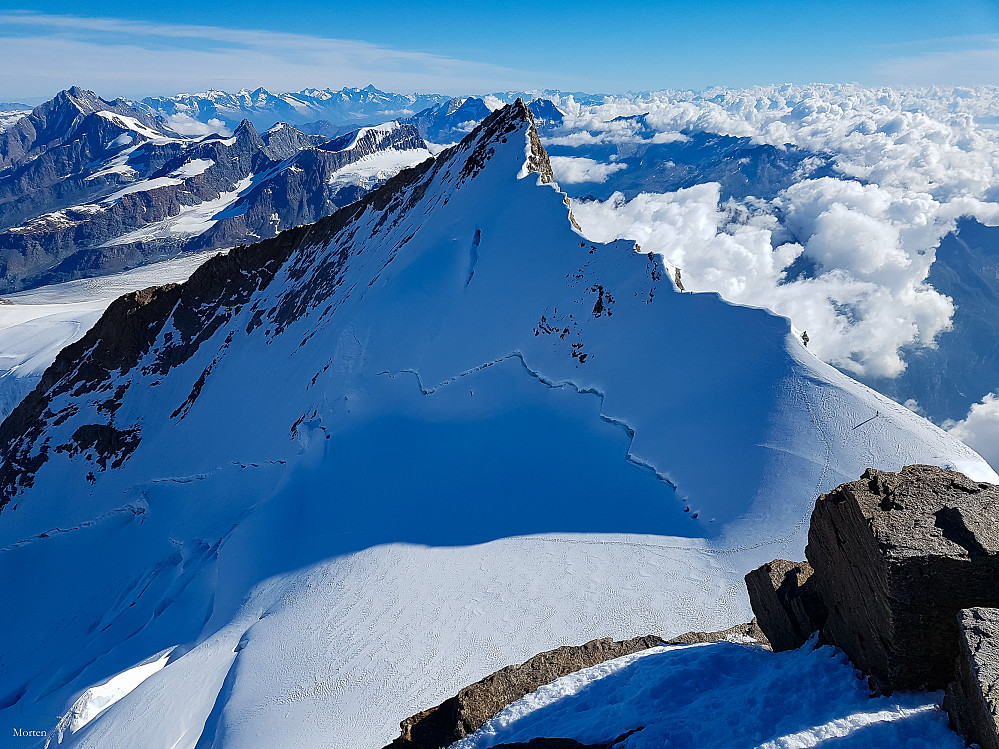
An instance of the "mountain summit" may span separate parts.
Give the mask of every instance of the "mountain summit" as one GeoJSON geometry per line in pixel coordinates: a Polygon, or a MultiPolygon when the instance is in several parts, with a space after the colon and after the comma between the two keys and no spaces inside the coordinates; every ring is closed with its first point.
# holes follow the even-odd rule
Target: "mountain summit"
{"type": "Polygon", "coordinates": [[[149,289],[118,299],[85,338],[63,351],[32,394],[0,426],[3,449],[0,570],[12,602],[0,624],[5,685],[0,711],[8,724],[46,727],[52,740],[74,747],[381,747],[396,734],[399,721],[504,665],[570,641],[717,629],[749,618],[740,576],[773,556],[801,556],[804,522],[816,497],[869,464],[942,463],[994,478],[976,454],[923,420],[813,359],[783,317],[723,303],[715,294],[678,294],[659,258],[637,252],[633,242],[591,243],[576,231],[526,106],[519,101],[490,115],[458,145],[398,176],[333,216],[210,260],[183,285],[149,289]]]}

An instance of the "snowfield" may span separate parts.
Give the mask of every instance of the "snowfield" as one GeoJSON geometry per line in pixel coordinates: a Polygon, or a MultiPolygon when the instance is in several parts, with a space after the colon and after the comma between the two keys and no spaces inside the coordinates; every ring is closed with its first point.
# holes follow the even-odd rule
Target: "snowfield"
{"type": "MultiPolygon", "coordinates": [[[[950,435],[814,358],[785,317],[724,302],[716,293],[678,294],[661,260],[636,251],[633,241],[590,242],[571,226],[564,194],[538,177],[549,165],[522,107],[495,113],[473,138],[306,231],[271,279],[240,265],[242,253],[205,265],[149,332],[155,341],[133,363],[52,394],[34,432],[18,439],[17,466],[45,456],[0,513],[0,576],[5,580],[0,638],[13,645],[0,655],[2,725],[46,726],[70,747],[262,748],[313,746],[378,749],[397,735],[399,720],[442,701],[473,680],[544,650],[597,637],[721,629],[751,617],[742,575],[773,557],[801,558],[813,499],[871,466],[890,469],[917,462],[953,466],[979,479],[999,481],[981,458],[950,435]],[[82,438],[97,425],[133,435],[134,453],[108,455],[82,438]]],[[[810,653],[773,655],[714,646],[684,652],[689,668],[671,650],[641,659],[663,684],[693,668],[716,675],[728,663],[760,684],[772,679],[761,659],[788,665],[786,690],[804,673],[818,678],[813,723],[802,712],[746,731],[775,741],[860,712],[858,692],[821,707],[823,684],[847,683],[843,663],[810,653]]],[[[103,345],[94,341],[60,382],[94,370],[103,345]]],[[[713,711],[695,709],[704,731],[723,730],[713,711]]],[[[920,717],[936,697],[896,703],[920,717]]],[[[921,725],[954,739],[927,716],[921,725]]]]}

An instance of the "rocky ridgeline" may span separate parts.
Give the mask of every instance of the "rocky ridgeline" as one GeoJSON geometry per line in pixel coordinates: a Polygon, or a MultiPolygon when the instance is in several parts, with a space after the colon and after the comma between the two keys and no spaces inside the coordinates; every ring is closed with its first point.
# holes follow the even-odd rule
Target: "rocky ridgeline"
{"type": "MultiPolygon", "coordinates": [[[[508,705],[554,680],[585,668],[661,645],[682,645],[722,641],[756,642],[769,647],[761,630],[754,621],[719,632],[689,632],[669,640],[651,635],[620,641],[605,638],[591,641],[579,646],[565,646],[541,653],[518,665],[508,666],[463,689],[439,705],[401,721],[401,735],[384,749],[442,749],[473,733],[508,705]]],[[[526,743],[500,744],[495,748],[564,749],[609,749],[645,727],[636,726],[607,744],[585,745],[569,738],[537,737],[526,743]]]]}
{"type": "Polygon", "coordinates": [[[812,515],[806,551],[807,564],[776,560],[748,574],[746,580],[755,615],[775,651],[798,648],[816,631],[821,642],[840,647],[866,676],[873,691],[947,689],[944,705],[954,728],[986,749],[999,748],[999,486],[972,481],[962,474],[933,466],[914,465],[895,473],[868,469],[860,480],[844,484],[818,499],[812,515]]]}

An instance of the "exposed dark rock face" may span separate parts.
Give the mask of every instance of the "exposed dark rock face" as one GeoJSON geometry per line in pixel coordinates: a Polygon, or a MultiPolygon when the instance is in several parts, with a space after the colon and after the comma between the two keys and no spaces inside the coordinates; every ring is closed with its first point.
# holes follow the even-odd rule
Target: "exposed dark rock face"
{"type": "Polygon", "coordinates": [[[813,573],[812,567],[806,562],[797,563],[784,560],[775,560],[747,574],[745,578],[751,604],[759,626],[775,652],[796,649],[805,643],[813,632],[821,630],[825,617],[823,604],[813,589],[807,584],[813,573]]]}
{"type": "Polygon", "coordinates": [[[0,510],[16,492],[33,485],[33,474],[48,460],[49,445],[44,433],[46,424],[59,423],[64,414],[51,411],[52,400],[67,392],[76,397],[107,391],[109,396],[99,410],[109,420],[106,424],[88,424],[86,433],[74,435],[73,442],[54,448],[72,455],[85,451],[81,445],[94,441],[98,469],[118,468],[141,441],[138,429],[127,424],[124,429],[114,424],[115,412],[128,387],[128,379],[115,388],[116,374],[130,372],[151,349],[167,320],[173,320],[178,336],[158,351],[152,370],[161,374],[189,359],[200,343],[226,322],[252,292],[267,285],[293,248],[309,235],[310,227],[283,233],[272,240],[237,249],[208,261],[185,284],[154,287],[125,295],[114,301],[85,337],[65,348],[43,375],[38,385],[0,425],[0,510]]]}
{"type": "MultiPolygon", "coordinates": [[[[344,184],[336,184],[334,177],[337,172],[366,157],[381,152],[426,149],[426,144],[412,126],[400,126],[390,130],[369,129],[349,133],[331,142],[299,149],[282,164],[273,164],[264,168],[279,168],[269,179],[263,180],[235,202],[228,212],[229,216],[220,220],[210,229],[185,245],[185,249],[200,250],[227,246],[253,238],[267,238],[285,229],[312,223],[359,199],[382,182],[376,178],[344,184]]],[[[268,145],[271,152],[277,135],[281,137],[280,154],[288,149],[287,141],[300,145],[307,136],[287,126],[272,132],[268,145]]]]}
{"type": "Polygon", "coordinates": [[[999,517],[999,486],[976,483],[961,474],[936,467],[916,465],[895,473],[869,469],[859,481],[848,483],[819,498],[811,519],[806,555],[815,571],[809,583],[825,604],[828,615],[822,630],[825,640],[843,649],[857,667],[869,675],[876,690],[943,688],[950,680],[958,648],[957,612],[964,608],[999,605],[999,539],[996,522],[999,517]]]}
{"type": "MultiPolygon", "coordinates": [[[[60,423],[74,413],[54,413],[49,406],[58,395],[65,393],[81,394],[111,387],[112,373],[119,369],[127,370],[134,366],[151,345],[180,295],[180,286],[168,285],[127,294],[114,301],[95,325],[81,340],[65,348],[43,375],[38,385],[8,416],[0,426],[0,510],[16,491],[32,486],[34,473],[48,460],[49,440],[43,437],[48,423],[60,423]]],[[[111,457],[111,467],[116,468],[134,451],[140,440],[138,428],[129,425],[122,429],[113,425],[115,406],[125,391],[119,390],[109,397],[102,409],[108,420],[107,424],[88,424],[74,432],[72,442],[54,449],[75,454],[89,448],[96,449],[98,463],[102,471],[111,457]]]]}
{"type": "Polygon", "coordinates": [[[314,134],[309,134],[283,123],[278,123],[275,127],[267,131],[262,137],[269,153],[273,159],[278,161],[292,157],[300,151],[314,147],[320,146],[326,142],[327,138],[314,134]]]}
{"type": "Polygon", "coordinates": [[[764,632],[754,618],[751,622],[736,625],[728,629],[714,632],[688,632],[668,640],[662,643],[668,645],[680,645],[719,642],[725,641],[742,642],[752,640],[768,649],[772,648],[764,632]]]}
{"type": "Polygon", "coordinates": [[[810,564],[776,560],[746,575],[746,581],[755,614],[775,650],[798,648],[812,631],[820,631],[820,641],[840,647],[866,676],[875,692],[948,688],[944,706],[951,717],[952,727],[986,749],[999,749],[999,607],[999,486],[975,482],[960,473],[932,466],[912,465],[897,473],[868,469],[858,481],[846,483],[818,499],[811,518],[806,553],[810,564]]]}
{"type": "MultiPolygon", "coordinates": [[[[652,635],[616,642],[607,638],[592,641],[580,646],[566,646],[542,653],[517,666],[509,666],[463,689],[455,696],[435,707],[408,718],[401,723],[402,735],[389,745],[393,749],[441,749],[471,734],[503,708],[547,683],[576,671],[616,658],[663,644],[661,638],[652,635]]],[[[549,744],[541,744],[537,746],[560,746],[549,744]]],[[[567,747],[581,745],[568,743],[567,747]]]]}
{"type": "Polygon", "coordinates": [[[983,749],[999,749],[999,608],[974,608],[961,611],[958,617],[959,627],[959,653],[956,670],[956,680],[948,687],[943,706],[950,716],[952,727],[983,749]]]}

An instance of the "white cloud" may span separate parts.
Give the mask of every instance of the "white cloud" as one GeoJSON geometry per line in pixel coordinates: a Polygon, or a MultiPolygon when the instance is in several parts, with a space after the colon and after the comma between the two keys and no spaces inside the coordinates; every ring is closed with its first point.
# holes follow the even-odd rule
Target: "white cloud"
{"type": "Polygon", "coordinates": [[[763,202],[745,206],[734,202],[720,203],[720,185],[709,183],[666,194],[642,194],[627,202],[619,192],[606,202],[575,201],[572,209],[585,234],[596,240],[636,239],[644,250],[662,254],[670,265],[681,267],[687,291],[716,291],[729,301],[768,308],[789,317],[799,329],[809,330],[811,350],[823,359],[854,373],[875,376],[895,376],[905,369],[898,349],[910,345],[932,345],[936,336],[951,325],[953,302],[924,283],[933,256],[932,249],[950,224],[944,221],[915,233],[904,223],[909,214],[905,200],[895,200],[876,187],[835,180],[816,180],[791,187],[778,201],[787,208],[801,243],[784,241],[788,234],[763,202]],[[785,282],[786,269],[804,252],[823,264],[814,277],[785,282]]]}
{"type": "Polygon", "coordinates": [[[846,85],[770,86],[741,90],[713,89],[704,92],[666,91],[627,97],[609,97],[599,106],[583,106],[566,96],[557,102],[567,115],[558,145],[586,145],[593,142],[646,142],[647,136],[638,136],[635,120],[614,121],[617,117],[647,114],[643,122],[662,133],[705,132],[744,137],[778,146],[790,145],[832,156],[836,167],[845,175],[884,186],[924,192],[941,201],[970,196],[996,201],[999,195],[986,195],[999,174],[999,140],[990,128],[999,126],[999,87],[897,90],[846,85]]]}
{"type": "Polygon", "coordinates": [[[426,53],[397,50],[365,42],[276,32],[13,12],[0,12],[0,57],[6,62],[0,69],[0,88],[11,98],[37,98],[39,92],[55,92],[75,83],[107,95],[141,96],[176,93],[178,89],[203,90],[214,87],[233,89],[262,86],[277,90],[298,90],[315,85],[334,87],[370,82],[386,90],[418,91],[442,90],[447,93],[527,87],[538,83],[532,73],[426,53]],[[72,60],[72,70],[67,69],[66,61],[72,60]]]}
{"type": "Polygon", "coordinates": [[[204,123],[185,113],[178,113],[164,117],[165,124],[174,131],[182,135],[193,136],[200,136],[212,134],[219,134],[225,136],[231,136],[231,132],[222,120],[213,118],[204,123]]]}
{"type": "Polygon", "coordinates": [[[567,184],[574,184],[588,182],[604,183],[610,175],[627,167],[625,163],[602,163],[589,158],[577,157],[551,156],[550,161],[557,181],[567,184]]]}
{"type": "Polygon", "coordinates": [[[994,467],[999,466],[999,395],[991,393],[984,397],[982,401],[973,405],[968,415],[963,421],[945,423],[945,428],[953,435],[974,449],[994,467]]]}
{"type": "Polygon", "coordinates": [[[717,291],[731,301],[767,307],[790,317],[798,328],[810,331],[810,349],[820,357],[858,375],[895,376],[905,369],[900,350],[910,346],[934,346],[936,337],[951,325],[953,302],[925,283],[940,241],[960,216],[972,216],[989,225],[999,224],[999,110],[999,87],[903,90],[842,85],[782,86],[735,90],[716,89],[700,93],[670,91],[606,99],[602,105],[584,106],[567,96],[557,103],[567,114],[559,145],[582,147],[616,142],[619,154],[680,132],[705,132],[749,138],[778,147],[796,146],[830,159],[842,177],[808,179],[809,168],[773,202],[720,203],[717,186],[704,185],[663,195],[640,195],[628,203],[619,195],[606,203],[574,204],[576,218],[594,238],[630,237],[682,268],[687,289],[717,291]],[[801,253],[818,265],[815,277],[786,282],[785,271],[801,253]]]}

